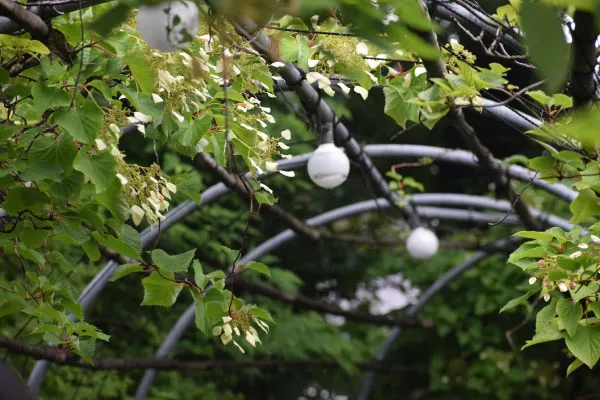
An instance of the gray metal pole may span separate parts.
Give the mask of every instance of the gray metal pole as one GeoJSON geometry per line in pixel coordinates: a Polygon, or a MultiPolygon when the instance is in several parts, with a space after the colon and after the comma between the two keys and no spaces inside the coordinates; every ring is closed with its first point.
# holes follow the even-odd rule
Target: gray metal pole
{"type": "MultiPolygon", "coordinates": [[[[506,212],[512,209],[508,202],[488,199],[470,195],[432,194],[419,194],[412,197],[417,211],[422,217],[456,220],[465,220],[481,222],[495,222],[499,220],[498,216],[504,216],[505,214],[493,214],[467,211],[463,210],[420,206],[420,204],[444,204],[448,205],[487,208],[491,208],[506,212]]],[[[327,224],[356,215],[390,207],[390,203],[383,199],[364,201],[330,211],[307,220],[306,224],[315,227],[327,224]]],[[[157,351],[156,358],[165,358],[177,343],[185,331],[193,322],[195,315],[195,305],[191,304],[189,308],[182,314],[157,351]]],[[[293,229],[288,229],[265,241],[241,258],[240,264],[258,260],[279,247],[295,238],[297,234],[293,229]]],[[[140,382],[136,391],[135,400],[146,400],[157,370],[148,369],[140,382]]],[[[536,212],[548,223],[555,224],[563,229],[569,230],[573,227],[566,220],[553,216],[542,216],[540,211],[536,212]]],[[[503,223],[512,224],[518,224],[519,220],[515,216],[504,219],[503,223]]],[[[430,297],[444,286],[431,293],[431,288],[422,295],[420,299],[430,297]]],[[[476,253],[472,258],[481,253],[488,254],[483,252],[476,253]]],[[[448,281],[442,285],[446,285],[448,281]]]]}

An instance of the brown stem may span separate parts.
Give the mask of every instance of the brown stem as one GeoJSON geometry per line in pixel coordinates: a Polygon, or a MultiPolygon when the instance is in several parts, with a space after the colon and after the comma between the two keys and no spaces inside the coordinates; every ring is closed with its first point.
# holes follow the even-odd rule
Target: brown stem
{"type": "MultiPolygon", "coordinates": [[[[260,368],[283,367],[306,367],[335,368],[340,365],[333,360],[313,359],[298,359],[294,360],[270,359],[215,360],[189,361],[135,357],[136,358],[94,358],[90,364],[73,355],[51,346],[27,344],[9,337],[0,337],[0,347],[5,348],[14,353],[22,354],[37,359],[44,359],[55,364],[75,367],[92,370],[130,370],[151,368],[158,370],[182,370],[187,369],[200,370],[218,368],[260,368]]],[[[397,364],[365,362],[356,364],[358,368],[387,373],[396,373],[419,372],[420,368],[397,364]]]]}

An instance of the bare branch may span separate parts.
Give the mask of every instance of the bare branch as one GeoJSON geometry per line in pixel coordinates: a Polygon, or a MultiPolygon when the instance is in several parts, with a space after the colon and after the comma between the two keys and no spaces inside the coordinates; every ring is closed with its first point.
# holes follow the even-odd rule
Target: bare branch
{"type": "MultiPolygon", "coordinates": [[[[219,178],[225,185],[246,197],[253,195],[247,191],[251,187],[249,183],[243,184],[242,179],[234,174],[230,174],[227,169],[219,165],[209,153],[202,152],[197,154],[194,160],[195,164],[199,167],[209,170],[219,178]]],[[[286,222],[288,226],[298,233],[314,240],[320,239],[321,235],[319,231],[307,225],[292,215],[288,213],[278,206],[274,205],[263,204],[261,207],[286,222]]]]}
{"type": "MultiPolygon", "coordinates": [[[[228,368],[232,369],[247,368],[298,367],[336,368],[340,365],[333,360],[309,359],[284,360],[280,359],[230,360],[218,360],[184,361],[168,359],[143,358],[139,357],[131,358],[94,358],[91,364],[84,361],[78,357],[51,346],[27,344],[9,337],[0,337],[0,347],[7,349],[14,353],[25,355],[33,358],[47,360],[55,364],[91,370],[132,370],[152,368],[158,370],[201,370],[219,368],[228,368]]],[[[358,368],[386,373],[396,373],[419,372],[419,368],[396,364],[387,364],[375,362],[357,363],[358,368]]]]}

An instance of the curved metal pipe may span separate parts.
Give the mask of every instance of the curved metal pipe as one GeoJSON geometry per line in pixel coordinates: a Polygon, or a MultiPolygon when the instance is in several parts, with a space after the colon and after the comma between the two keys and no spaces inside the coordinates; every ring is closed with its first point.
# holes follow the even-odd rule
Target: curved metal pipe
{"type": "MultiPolygon", "coordinates": [[[[413,200],[417,211],[421,217],[457,220],[473,220],[489,222],[497,222],[497,218],[490,218],[490,214],[460,210],[420,206],[420,204],[449,204],[457,206],[490,207],[502,211],[508,211],[512,208],[509,203],[504,201],[496,201],[469,195],[427,194],[413,195],[413,200]]],[[[389,202],[384,199],[373,200],[360,202],[333,210],[307,220],[305,224],[315,227],[323,225],[356,215],[384,208],[390,207],[389,202]]],[[[195,305],[191,304],[189,308],[182,314],[157,351],[156,358],[165,358],[181,338],[186,329],[191,325],[195,317],[195,305]]],[[[295,238],[298,234],[291,229],[287,229],[262,243],[240,259],[239,263],[242,264],[258,260],[279,247],[295,238]]],[[[157,371],[149,368],[140,382],[136,391],[135,400],[141,400],[146,399],[157,371]]],[[[570,230],[572,226],[565,220],[555,216],[544,216],[538,210],[538,215],[545,219],[546,223],[556,224],[562,228],[570,230]]],[[[445,286],[447,282],[433,292],[429,289],[420,298],[424,299],[431,296],[445,286]]],[[[508,217],[502,222],[511,224],[520,222],[514,217],[508,217]]],[[[488,255],[486,252],[477,252],[472,258],[481,253],[488,255]]],[[[500,240],[500,245],[507,242],[500,240]]]]}
{"type": "MultiPolygon", "coordinates": [[[[438,147],[415,145],[389,145],[369,145],[364,148],[365,152],[374,158],[383,157],[397,157],[412,158],[429,157],[441,162],[454,163],[474,167],[478,166],[476,158],[472,153],[460,150],[452,150],[438,147]]],[[[506,170],[511,178],[531,183],[567,201],[571,201],[577,196],[576,192],[560,184],[550,184],[535,178],[535,172],[519,166],[512,166],[506,170]]],[[[117,266],[116,262],[110,261],[90,282],[83,291],[78,300],[85,311],[104,288],[117,266]]],[[[161,224],[161,230],[165,230],[199,208],[195,202],[188,200],[167,213],[166,218],[161,224]]],[[[43,381],[50,364],[45,360],[37,361],[28,378],[28,385],[35,396],[39,395],[43,381]]],[[[219,183],[209,188],[202,194],[201,205],[208,205],[230,191],[224,184],[219,183]]],[[[278,162],[278,168],[285,170],[292,170],[305,166],[312,152],[294,157],[290,160],[282,160],[278,162]]],[[[157,226],[152,229],[148,228],[141,233],[142,244],[145,248],[157,238],[158,232],[157,226]]],[[[272,173],[268,173],[260,177],[264,178],[272,173]]]]}

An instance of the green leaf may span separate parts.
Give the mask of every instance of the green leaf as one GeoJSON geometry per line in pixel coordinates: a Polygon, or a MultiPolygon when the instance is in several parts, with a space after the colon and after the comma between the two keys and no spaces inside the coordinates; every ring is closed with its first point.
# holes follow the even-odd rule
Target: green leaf
{"type": "Polygon", "coordinates": [[[131,246],[137,253],[141,253],[143,249],[140,235],[138,231],[131,226],[127,224],[123,224],[121,227],[123,231],[119,234],[119,238],[131,246]]]}
{"type": "Polygon", "coordinates": [[[526,238],[544,241],[545,242],[551,242],[554,237],[555,236],[549,233],[534,231],[521,231],[516,233],[513,236],[521,237],[526,238]]]}
{"type": "Polygon", "coordinates": [[[594,326],[580,326],[573,336],[568,336],[564,339],[566,344],[571,353],[590,368],[593,368],[600,358],[600,325],[594,326]]]}
{"type": "Polygon", "coordinates": [[[115,170],[115,159],[111,154],[105,151],[95,154],[89,154],[82,150],[77,155],[74,162],[74,168],[83,173],[90,178],[96,187],[96,193],[100,193],[104,192],[112,181],[116,179],[115,170]]]}
{"type": "Polygon", "coordinates": [[[586,189],[581,191],[576,199],[571,202],[570,207],[571,212],[573,213],[573,217],[570,221],[571,223],[576,224],[588,217],[593,216],[600,214],[600,200],[592,189],[586,189]]]}
{"type": "Polygon", "coordinates": [[[1,205],[9,215],[17,215],[20,211],[29,210],[34,213],[38,213],[42,211],[44,207],[50,205],[50,199],[47,195],[32,187],[16,187],[8,192],[6,201],[1,205]]]}
{"type": "Polygon", "coordinates": [[[521,4],[521,23],[524,33],[524,39],[528,49],[531,60],[539,70],[542,77],[546,79],[547,92],[552,93],[559,92],[564,85],[569,71],[569,48],[565,38],[562,25],[556,8],[536,2],[524,1],[521,4]]]}
{"type": "Polygon", "coordinates": [[[517,298],[511,300],[506,304],[505,304],[499,312],[500,313],[516,308],[517,306],[525,304],[528,305],[527,300],[537,291],[530,291],[525,294],[517,298]]]}
{"type": "Polygon", "coordinates": [[[207,276],[204,273],[201,265],[199,261],[198,260],[194,260],[193,264],[194,276],[194,280],[197,286],[201,288],[202,289],[204,289],[208,280],[207,276]]]}
{"type": "Polygon", "coordinates": [[[573,336],[576,332],[579,326],[579,322],[583,315],[583,306],[579,303],[574,304],[570,299],[562,299],[557,302],[556,310],[558,314],[559,319],[565,328],[569,336],[573,336]]]}
{"type": "Polygon", "coordinates": [[[206,327],[207,327],[206,321],[204,300],[201,294],[191,288],[191,292],[194,299],[195,307],[195,322],[196,326],[201,332],[206,333],[207,331],[206,327]]]}
{"type": "Polygon", "coordinates": [[[174,275],[168,272],[162,273],[163,277],[156,272],[154,272],[148,277],[143,279],[142,282],[144,289],[144,297],[141,306],[156,306],[171,307],[175,302],[184,285],[173,282],[174,275]]]}
{"type": "Polygon", "coordinates": [[[92,235],[97,242],[116,252],[125,256],[133,258],[142,261],[141,255],[129,244],[122,240],[113,236],[108,235],[97,232],[93,232],[92,235]]]}
{"type": "Polygon", "coordinates": [[[268,322],[275,323],[274,319],[271,316],[267,311],[257,307],[250,309],[249,312],[253,316],[268,322]]]}
{"type": "Polygon", "coordinates": [[[144,265],[138,264],[123,264],[118,267],[114,272],[110,279],[111,283],[133,273],[140,272],[144,271],[144,265]]]}
{"type": "Polygon", "coordinates": [[[593,281],[585,285],[577,284],[574,290],[569,288],[569,291],[573,300],[578,302],[584,298],[591,296],[596,296],[599,288],[598,282],[593,281]]]}
{"type": "Polygon", "coordinates": [[[142,93],[147,96],[151,95],[154,89],[155,83],[155,79],[144,55],[143,52],[133,52],[127,54],[124,59],[124,62],[128,65],[137,84],[142,93]]]}
{"type": "Polygon", "coordinates": [[[205,116],[205,117],[196,119],[186,126],[181,127],[178,133],[179,140],[182,145],[188,147],[195,147],[205,134],[208,133],[211,126],[212,125],[211,118],[205,116]]]}
{"type": "Polygon", "coordinates": [[[593,312],[597,318],[600,318],[600,302],[589,302],[587,306],[589,311],[593,312]]]}
{"type": "Polygon", "coordinates": [[[41,82],[34,85],[31,90],[34,101],[33,102],[33,106],[36,112],[41,115],[45,111],[54,107],[68,106],[70,102],[69,95],[63,90],[56,88],[46,86],[44,82],[41,82]]]}
{"type": "Polygon", "coordinates": [[[568,366],[566,374],[568,378],[568,376],[569,376],[576,370],[583,365],[584,365],[582,361],[578,359],[576,359],[568,366]]]}
{"type": "Polygon", "coordinates": [[[183,273],[187,272],[189,265],[193,258],[195,254],[195,250],[191,250],[187,252],[177,255],[170,256],[164,251],[160,249],[152,250],[151,256],[154,263],[160,268],[161,272],[183,273]]]}
{"type": "Polygon", "coordinates": [[[63,107],[58,109],[53,115],[54,121],[65,130],[75,139],[80,142],[92,145],[102,127],[103,119],[103,112],[91,101],[85,101],[81,107],[75,108],[63,107]]]}
{"type": "Polygon", "coordinates": [[[260,273],[270,277],[271,276],[269,268],[264,264],[259,262],[253,261],[243,267],[243,268],[254,270],[260,273]]]}
{"type": "Polygon", "coordinates": [[[24,308],[24,303],[20,300],[9,300],[0,304],[0,318],[4,317],[4,316],[16,313],[20,311],[24,308]]]}

